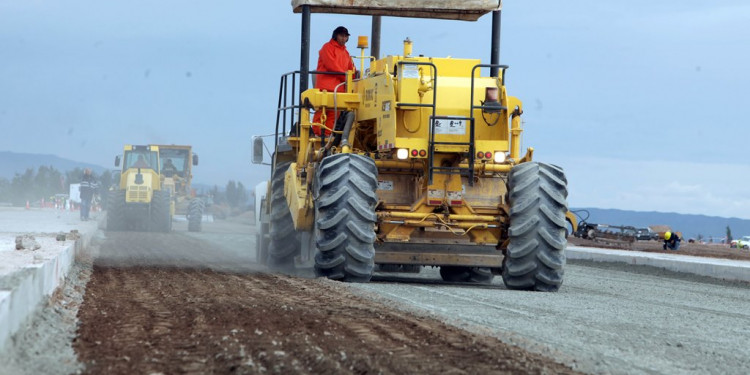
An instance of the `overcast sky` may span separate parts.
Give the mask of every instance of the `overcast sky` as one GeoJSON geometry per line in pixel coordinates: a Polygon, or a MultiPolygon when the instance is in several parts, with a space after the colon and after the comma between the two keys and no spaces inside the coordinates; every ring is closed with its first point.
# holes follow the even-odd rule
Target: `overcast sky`
{"type": "MultiPolygon", "coordinates": [[[[507,77],[509,93],[525,102],[523,147],[536,147],[535,159],[558,164],[567,170],[570,190],[569,205],[728,216],[750,218],[749,114],[750,6],[746,1],[637,1],[621,2],[505,0],[503,9],[501,61],[511,66],[507,77]]],[[[273,132],[280,74],[298,69],[300,16],[291,12],[290,1],[78,1],[0,0],[0,150],[51,154],[110,167],[123,144],[169,143],[193,145],[202,162],[195,172],[197,182],[223,185],[231,178],[252,186],[269,175],[265,167],[251,166],[251,136],[273,132]]],[[[400,54],[405,36],[413,40],[416,54],[489,59],[490,15],[475,22],[383,18],[381,54],[400,54]]],[[[312,15],[311,65],[315,65],[317,51],[337,25],[346,25],[352,35],[348,50],[356,54],[356,36],[370,34],[369,17],[312,15]]]]}

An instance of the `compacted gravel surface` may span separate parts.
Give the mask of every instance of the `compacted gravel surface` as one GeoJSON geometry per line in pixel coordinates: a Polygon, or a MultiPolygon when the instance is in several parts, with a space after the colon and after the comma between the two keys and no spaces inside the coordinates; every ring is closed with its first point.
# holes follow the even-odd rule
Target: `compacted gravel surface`
{"type": "Polygon", "coordinates": [[[745,283],[730,283],[708,278],[676,273],[649,267],[636,267],[625,264],[607,264],[588,262],[576,262],[567,264],[564,284],[558,293],[527,293],[507,290],[497,278],[489,286],[448,285],[438,281],[440,277],[435,269],[425,269],[418,275],[381,275],[369,284],[350,284],[351,288],[360,289],[389,300],[395,306],[410,306],[421,311],[428,311],[435,317],[472,331],[493,334],[500,339],[563,361],[583,372],[625,374],[677,374],[694,373],[747,374],[750,364],[750,286],[745,283]]]}

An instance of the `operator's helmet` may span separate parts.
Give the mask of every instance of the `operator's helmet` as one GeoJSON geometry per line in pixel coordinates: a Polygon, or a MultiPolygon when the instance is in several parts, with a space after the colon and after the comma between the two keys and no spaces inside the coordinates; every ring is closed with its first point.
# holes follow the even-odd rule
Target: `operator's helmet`
{"type": "Polygon", "coordinates": [[[671,237],[672,233],[668,231],[667,231],[664,236],[665,240],[669,240],[671,237]]]}

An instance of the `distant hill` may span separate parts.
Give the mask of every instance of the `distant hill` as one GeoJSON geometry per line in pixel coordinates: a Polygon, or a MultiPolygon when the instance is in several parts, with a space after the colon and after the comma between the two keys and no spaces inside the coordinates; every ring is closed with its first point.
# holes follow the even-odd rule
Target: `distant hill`
{"type": "MultiPolygon", "coordinates": [[[[686,238],[694,238],[700,234],[707,238],[711,236],[723,238],[726,234],[726,226],[730,227],[733,237],[737,238],[745,235],[750,235],[750,220],[735,218],[727,218],[703,215],[651,212],[631,211],[615,209],[582,208],[590,212],[590,217],[586,220],[590,223],[618,225],[627,225],[637,227],[646,227],[652,225],[669,225],[673,230],[681,231],[686,238]]],[[[571,208],[571,211],[582,210],[579,208],[571,208]]]]}
{"type": "Polygon", "coordinates": [[[108,169],[97,165],[75,161],[58,157],[50,154],[37,154],[19,153],[4,151],[0,151],[0,177],[11,179],[17,174],[22,174],[29,168],[36,170],[41,166],[53,167],[59,171],[64,172],[77,168],[90,168],[96,173],[102,173],[108,169]]]}

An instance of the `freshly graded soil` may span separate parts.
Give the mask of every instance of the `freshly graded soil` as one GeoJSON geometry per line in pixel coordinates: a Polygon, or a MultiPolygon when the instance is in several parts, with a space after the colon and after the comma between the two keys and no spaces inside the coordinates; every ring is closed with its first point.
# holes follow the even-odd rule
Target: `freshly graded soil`
{"type": "Polygon", "coordinates": [[[394,374],[464,374],[497,373],[566,374],[575,372],[551,360],[502,343],[494,338],[469,333],[441,322],[392,309],[382,304],[350,294],[345,287],[323,279],[310,280],[271,274],[226,274],[213,271],[139,267],[123,269],[95,266],[79,316],[80,322],[79,335],[74,345],[80,360],[91,374],[174,373],[394,374]]]}
{"type": "Polygon", "coordinates": [[[307,279],[221,266],[222,259],[215,246],[178,234],[145,233],[133,236],[109,234],[95,263],[78,316],[80,322],[74,348],[89,374],[194,374],[217,373],[336,374],[572,374],[573,370],[550,359],[501,342],[497,338],[469,332],[417,313],[402,311],[375,300],[353,294],[349,285],[322,279],[307,279]],[[173,256],[180,258],[179,266],[168,266],[164,260],[173,256]],[[204,266],[210,258],[212,267],[204,266]]]}

